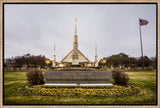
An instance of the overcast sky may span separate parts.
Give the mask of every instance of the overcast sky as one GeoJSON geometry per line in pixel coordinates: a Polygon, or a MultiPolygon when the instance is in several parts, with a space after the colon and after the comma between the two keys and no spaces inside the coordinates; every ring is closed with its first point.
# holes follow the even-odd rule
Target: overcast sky
{"type": "Polygon", "coordinates": [[[20,56],[29,53],[33,55],[44,55],[52,61],[53,54],[54,44],[56,45],[56,58],[58,62],[64,57],[72,50],[73,46],[73,41],[75,25],[75,17],[77,17],[78,48],[89,60],[94,61],[95,53],[95,46],[97,43],[97,48],[99,60],[103,58],[103,57],[107,57],[121,52],[125,53],[131,57],[140,57],[141,55],[140,43],[139,22],[138,18],[146,19],[149,23],[145,26],[141,26],[142,33],[143,47],[144,55],[151,57],[156,56],[156,4],[5,4],[4,11],[4,50],[5,58],[20,56]]]}

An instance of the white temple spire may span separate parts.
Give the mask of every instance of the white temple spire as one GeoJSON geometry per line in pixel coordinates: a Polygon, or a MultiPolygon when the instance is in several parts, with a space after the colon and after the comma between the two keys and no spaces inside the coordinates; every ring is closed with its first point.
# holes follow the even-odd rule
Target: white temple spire
{"type": "Polygon", "coordinates": [[[77,18],[75,18],[75,33],[73,41],[73,54],[72,61],[72,65],[79,65],[78,56],[78,42],[77,29],[77,18]]]}
{"type": "Polygon", "coordinates": [[[56,61],[55,48],[55,43],[54,45],[54,51],[53,58],[52,67],[56,67],[56,61]]]}
{"type": "Polygon", "coordinates": [[[77,18],[75,16],[75,35],[77,35],[77,18]]]}
{"type": "Polygon", "coordinates": [[[98,62],[97,49],[97,45],[95,45],[95,67],[98,67],[98,62]]]}
{"type": "Polygon", "coordinates": [[[55,54],[55,43],[54,45],[54,56],[55,54]]]}
{"type": "Polygon", "coordinates": [[[97,43],[95,46],[95,56],[97,56],[97,43]]]}

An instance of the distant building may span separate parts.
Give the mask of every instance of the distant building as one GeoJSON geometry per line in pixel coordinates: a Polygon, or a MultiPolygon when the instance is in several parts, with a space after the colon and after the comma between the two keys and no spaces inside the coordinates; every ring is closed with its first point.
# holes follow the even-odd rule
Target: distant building
{"type": "Polygon", "coordinates": [[[95,57],[95,62],[91,62],[78,48],[78,42],[77,27],[77,20],[75,17],[75,33],[73,41],[73,48],[60,62],[56,62],[55,49],[55,44],[54,47],[54,53],[53,58],[52,67],[98,67],[98,59],[97,52],[97,48],[96,46],[95,57]]]}

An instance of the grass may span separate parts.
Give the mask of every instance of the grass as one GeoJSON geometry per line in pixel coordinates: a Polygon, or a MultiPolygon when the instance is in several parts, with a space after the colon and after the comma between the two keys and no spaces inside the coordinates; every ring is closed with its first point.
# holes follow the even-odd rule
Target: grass
{"type": "Polygon", "coordinates": [[[129,76],[129,85],[132,85],[140,89],[141,91],[139,94],[131,96],[123,97],[75,97],[77,96],[71,97],[63,97],[43,96],[22,96],[17,94],[18,89],[21,87],[23,87],[28,84],[28,83],[25,76],[26,72],[4,72],[4,101],[3,99],[4,105],[11,105],[18,104],[16,105],[27,104],[40,104],[38,105],[44,104],[63,105],[63,104],[67,105],[69,104],[73,105],[79,104],[83,105],[87,105],[91,104],[94,105],[99,104],[108,105],[112,104],[113,105],[119,104],[118,105],[124,104],[137,105],[156,105],[157,100],[156,83],[156,71],[141,71],[137,72],[126,72],[129,76]]]}

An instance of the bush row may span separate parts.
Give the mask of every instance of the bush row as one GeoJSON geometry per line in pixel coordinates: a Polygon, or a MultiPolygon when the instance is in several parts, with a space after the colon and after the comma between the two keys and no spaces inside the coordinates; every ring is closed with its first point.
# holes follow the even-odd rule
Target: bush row
{"type": "MultiPolygon", "coordinates": [[[[35,70],[27,72],[26,77],[27,75],[27,79],[30,85],[37,85],[44,84],[44,80],[42,71],[38,70],[34,71],[35,70]]],[[[118,85],[127,86],[129,78],[129,76],[122,71],[116,70],[114,71],[112,71],[112,75],[114,80],[114,83],[118,85]]]]}

